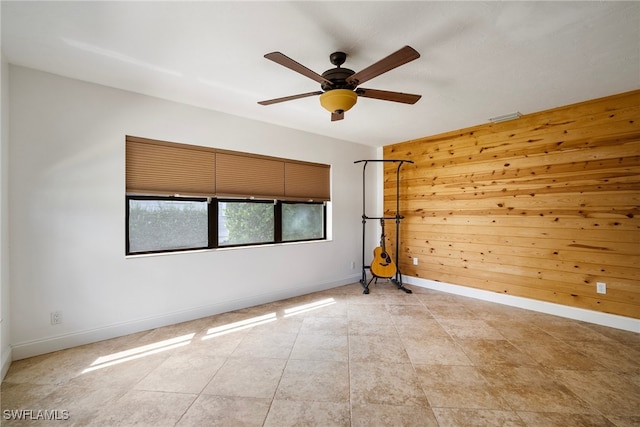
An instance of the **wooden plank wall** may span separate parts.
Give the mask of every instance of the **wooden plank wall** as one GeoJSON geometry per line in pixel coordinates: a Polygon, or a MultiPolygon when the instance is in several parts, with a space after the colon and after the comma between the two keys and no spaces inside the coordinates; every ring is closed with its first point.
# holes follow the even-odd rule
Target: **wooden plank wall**
{"type": "MultiPolygon", "coordinates": [[[[400,185],[400,214],[405,217],[400,227],[399,267],[404,275],[428,279],[640,319],[640,94],[639,90],[527,115],[512,121],[478,126],[387,146],[383,148],[384,159],[409,159],[416,163],[402,165],[400,185]],[[606,282],[607,294],[596,293],[596,282],[606,282]],[[419,265],[413,265],[413,257],[418,257],[419,265]]],[[[395,163],[384,163],[384,216],[395,216],[396,204],[395,163]]],[[[394,251],[395,224],[387,224],[388,248],[394,251]]]]}

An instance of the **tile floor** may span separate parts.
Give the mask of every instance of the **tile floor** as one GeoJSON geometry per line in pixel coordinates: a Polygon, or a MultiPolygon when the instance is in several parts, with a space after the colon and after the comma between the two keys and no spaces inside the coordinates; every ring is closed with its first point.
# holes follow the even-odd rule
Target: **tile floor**
{"type": "Polygon", "coordinates": [[[371,294],[363,295],[359,283],[325,291],[118,338],[14,362],[1,386],[2,425],[107,426],[465,426],[640,426],[640,334],[627,332],[415,287],[413,295],[403,293],[386,281],[371,285],[371,294]],[[8,421],[10,410],[30,409],[29,418],[38,418],[38,410],[49,410],[65,421],[8,421]]]}

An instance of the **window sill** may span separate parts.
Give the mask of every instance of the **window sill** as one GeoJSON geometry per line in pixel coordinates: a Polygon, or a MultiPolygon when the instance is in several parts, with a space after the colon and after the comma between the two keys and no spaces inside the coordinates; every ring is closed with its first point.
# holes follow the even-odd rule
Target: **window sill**
{"type": "Polygon", "coordinates": [[[333,239],[324,239],[322,240],[317,240],[293,242],[275,243],[240,246],[200,249],[196,249],[179,251],[161,252],[151,253],[133,254],[125,255],[125,259],[131,259],[164,256],[181,255],[197,253],[235,251],[242,250],[279,247],[285,246],[302,245],[324,243],[331,242],[333,239]]]}

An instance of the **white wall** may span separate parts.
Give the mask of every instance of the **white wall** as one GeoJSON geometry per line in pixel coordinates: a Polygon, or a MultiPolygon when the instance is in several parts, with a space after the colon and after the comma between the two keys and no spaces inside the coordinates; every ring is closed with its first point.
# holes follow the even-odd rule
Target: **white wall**
{"type": "Polygon", "coordinates": [[[8,64],[0,51],[0,97],[1,101],[0,110],[0,381],[3,379],[9,367],[11,360],[10,330],[9,255],[8,194],[8,152],[9,138],[8,123],[9,119],[8,80],[8,64]]]}
{"type": "MultiPolygon", "coordinates": [[[[361,167],[353,164],[354,160],[375,158],[379,153],[375,148],[319,136],[65,78],[17,66],[10,66],[10,94],[9,197],[11,240],[11,334],[14,360],[79,344],[353,282],[360,278],[362,233],[361,167]],[[332,241],[127,258],[124,254],[125,202],[125,138],[126,134],[137,136],[330,164],[332,168],[332,241]],[[50,311],[63,311],[63,324],[50,326],[50,311]]],[[[380,191],[373,174],[367,203],[376,208],[380,191]]],[[[374,248],[376,237],[371,232],[368,246],[374,248]]]]}

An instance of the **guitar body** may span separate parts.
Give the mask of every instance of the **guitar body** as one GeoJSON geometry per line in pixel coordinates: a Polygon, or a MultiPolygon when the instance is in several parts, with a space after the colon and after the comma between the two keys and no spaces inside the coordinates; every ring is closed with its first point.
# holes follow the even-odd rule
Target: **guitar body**
{"type": "Polygon", "coordinates": [[[370,269],[373,275],[380,278],[390,278],[394,276],[397,270],[393,261],[386,250],[385,243],[384,218],[380,220],[381,230],[380,246],[374,249],[374,258],[370,266],[370,269]]]}
{"type": "Polygon", "coordinates": [[[380,278],[389,278],[393,277],[396,273],[396,267],[393,261],[387,252],[381,247],[376,247],[373,252],[374,258],[371,264],[370,269],[373,275],[380,278]]]}

